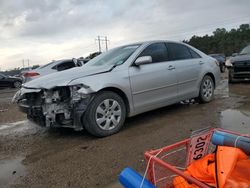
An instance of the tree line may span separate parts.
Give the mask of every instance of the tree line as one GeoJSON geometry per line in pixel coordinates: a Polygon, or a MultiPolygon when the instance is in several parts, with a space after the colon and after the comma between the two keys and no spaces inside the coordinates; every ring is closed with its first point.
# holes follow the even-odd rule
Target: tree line
{"type": "Polygon", "coordinates": [[[222,53],[226,55],[227,56],[231,56],[233,52],[234,53],[238,53],[243,48],[247,45],[250,44],[250,25],[248,24],[242,24],[238,27],[240,28],[235,28],[228,31],[224,28],[217,28],[213,33],[211,36],[207,35],[203,36],[197,36],[195,35],[190,38],[190,40],[184,40],[183,42],[187,43],[193,46],[207,54],[222,53]]]}

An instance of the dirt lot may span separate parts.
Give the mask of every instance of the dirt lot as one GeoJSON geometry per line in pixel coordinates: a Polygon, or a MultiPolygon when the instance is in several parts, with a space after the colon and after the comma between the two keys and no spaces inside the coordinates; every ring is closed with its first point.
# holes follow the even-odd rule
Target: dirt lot
{"type": "MultiPolygon", "coordinates": [[[[209,126],[216,127],[220,127],[245,133],[250,134],[250,83],[243,83],[233,84],[228,86],[226,79],[222,79],[220,87],[216,91],[215,100],[208,104],[178,104],[153,111],[128,119],[123,129],[120,133],[106,138],[98,139],[90,136],[84,132],[77,132],[67,129],[51,129],[41,128],[27,121],[24,114],[20,113],[15,106],[9,104],[13,92],[0,95],[0,187],[111,187],[119,187],[116,183],[120,171],[125,167],[130,166],[140,172],[144,172],[145,168],[143,153],[146,150],[157,148],[174,143],[190,136],[190,133],[194,130],[209,126]]],[[[6,91],[0,89],[0,93],[6,91]]]]}

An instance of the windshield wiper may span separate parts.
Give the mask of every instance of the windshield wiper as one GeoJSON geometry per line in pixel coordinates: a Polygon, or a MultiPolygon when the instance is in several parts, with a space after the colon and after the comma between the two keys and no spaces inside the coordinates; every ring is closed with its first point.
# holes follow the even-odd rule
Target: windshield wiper
{"type": "Polygon", "coordinates": [[[110,69],[111,72],[115,67],[116,67],[124,63],[117,63],[113,65],[110,69]]]}

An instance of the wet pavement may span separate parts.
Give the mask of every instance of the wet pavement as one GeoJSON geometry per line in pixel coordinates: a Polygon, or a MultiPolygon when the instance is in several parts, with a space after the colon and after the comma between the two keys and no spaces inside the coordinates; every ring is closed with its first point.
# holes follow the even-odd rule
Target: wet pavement
{"type": "MultiPolygon", "coordinates": [[[[121,186],[117,185],[118,176],[122,169],[129,166],[140,172],[144,172],[146,166],[144,160],[143,153],[147,150],[159,148],[176,142],[189,137],[192,131],[209,126],[214,127],[220,127],[239,132],[243,134],[250,134],[250,83],[239,84],[228,84],[227,80],[222,80],[220,85],[215,93],[215,98],[211,103],[205,104],[187,103],[177,104],[142,114],[132,118],[127,119],[125,126],[118,134],[105,138],[98,139],[89,135],[84,131],[78,132],[68,129],[51,129],[39,127],[24,119],[14,121],[16,116],[23,117],[18,111],[9,118],[10,121],[0,121],[0,187],[109,187],[113,188],[121,186]]],[[[0,118],[2,114],[7,112],[0,112],[0,118]]]]}
{"type": "Polygon", "coordinates": [[[7,185],[11,185],[11,182],[15,182],[17,180],[21,178],[25,175],[25,168],[23,164],[22,163],[23,157],[17,157],[19,158],[9,159],[1,159],[0,162],[0,187],[4,187],[7,185]]]}

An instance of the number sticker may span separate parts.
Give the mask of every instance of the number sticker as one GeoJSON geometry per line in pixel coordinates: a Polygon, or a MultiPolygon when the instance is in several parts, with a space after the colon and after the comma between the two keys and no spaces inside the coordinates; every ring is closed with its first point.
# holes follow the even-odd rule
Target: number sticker
{"type": "Polygon", "coordinates": [[[188,166],[192,161],[197,160],[203,157],[207,154],[209,144],[210,144],[211,135],[211,131],[207,131],[209,132],[203,132],[192,136],[190,140],[190,142],[187,149],[187,158],[186,165],[188,166]]]}

